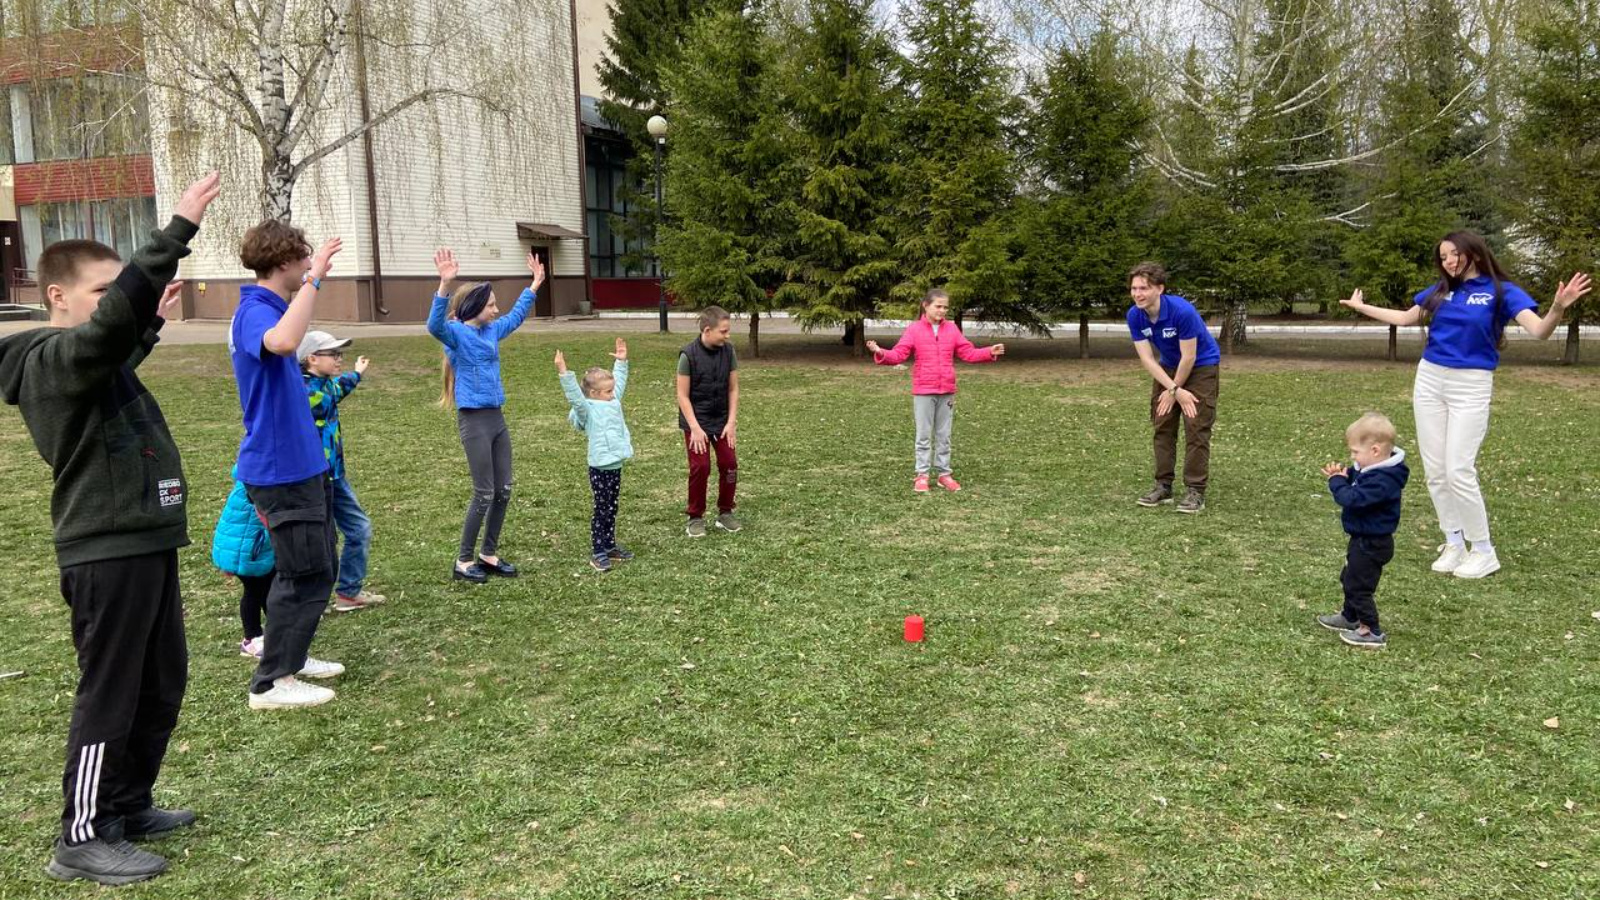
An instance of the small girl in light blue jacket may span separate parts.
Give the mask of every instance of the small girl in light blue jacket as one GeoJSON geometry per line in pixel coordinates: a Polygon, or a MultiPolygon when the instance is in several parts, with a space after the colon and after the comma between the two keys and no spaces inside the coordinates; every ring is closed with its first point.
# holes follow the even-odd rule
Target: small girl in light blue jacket
{"type": "Polygon", "coordinates": [[[615,524],[618,511],[623,463],[634,456],[629,432],[625,422],[621,402],[628,376],[627,348],[624,339],[616,338],[614,356],[615,362],[611,373],[599,367],[587,369],[580,384],[577,376],[568,370],[563,353],[557,350],[555,361],[561,384],[570,406],[569,421],[576,429],[587,434],[589,477],[594,499],[591,527],[592,547],[591,565],[600,572],[609,572],[614,561],[632,560],[633,554],[618,544],[615,538],[615,524]]]}
{"type": "Polygon", "coordinates": [[[241,656],[261,658],[263,642],[263,614],[267,596],[274,579],[275,556],[265,527],[248,497],[244,484],[236,479],[226,501],[213,534],[212,561],[225,574],[237,577],[241,583],[240,616],[244,634],[239,648],[241,656]]]}

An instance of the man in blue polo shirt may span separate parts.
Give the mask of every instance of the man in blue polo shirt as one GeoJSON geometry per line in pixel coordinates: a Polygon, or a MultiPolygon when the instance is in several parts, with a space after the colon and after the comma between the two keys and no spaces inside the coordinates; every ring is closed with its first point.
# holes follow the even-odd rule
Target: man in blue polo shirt
{"type": "Polygon", "coordinates": [[[1151,491],[1137,500],[1140,506],[1155,507],[1172,500],[1180,415],[1186,435],[1184,479],[1187,490],[1176,510],[1193,514],[1203,510],[1209,470],[1210,438],[1219,391],[1220,349],[1199,313],[1185,298],[1164,293],[1168,273],[1159,263],[1142,262],[1130,271],[1129,288],[1133,303],[1127,314],[1128,327],[1142,366],[1152,375],[1151,415],[1154,432],[1155,484],[1151,491]]]}
{"type": "Polygon", "coordinates": [[[229,332],[229,347],[246,429],[239,451],[237,474],[268,530],[276,560],[274,580],[265,603],[267,618],[262,659],[252,679],[248,705],[257,710],[321,705],[334,697],[334,691],[296,678],[330,678],[345,671],[341,664],[314,659],[308,655],[321,615],[331,596],[337,574],[336,533],[332,517],[333,489],[321,440],[306,403],[302,376],[295,355],[310,323],[321,284],[342,242],[331,238],[313,257],[302,230],[277,220],[267,220],[247,231],[240,250],[241,263],[256,273],[257,284],[244,286],[229,332]]]}

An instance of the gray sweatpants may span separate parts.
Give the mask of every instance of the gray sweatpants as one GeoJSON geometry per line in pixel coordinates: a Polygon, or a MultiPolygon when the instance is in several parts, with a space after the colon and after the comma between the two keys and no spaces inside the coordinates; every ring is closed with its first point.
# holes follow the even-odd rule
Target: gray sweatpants
{"type": "Polygon", "coordinates": [[[951,455],[950,443],[955,395],[951,394],[913,395],[914,402],[916,473],[921,474],[931,472],[934,476],[951,473],[950,459],[951,455]]]}
{"type": "Polygon", "coordinates": [[[458,428],[473,482],[473,494],[467,507],[458,558],[466,563],[473,560],[479,532],[483,528],[481,555],[496,556],[500,532],[504,521],[513,483],[510,434],[500,408],[486,409],[461,409],[458,413],[458,428]]]}

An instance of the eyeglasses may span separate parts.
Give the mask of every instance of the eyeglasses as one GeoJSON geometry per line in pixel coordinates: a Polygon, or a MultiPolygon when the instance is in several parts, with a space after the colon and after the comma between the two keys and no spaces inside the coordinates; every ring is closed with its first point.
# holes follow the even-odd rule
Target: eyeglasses
{"type": "Polygon", "coordinates": [[[317,351],[312,355],[320,357],[325,357],[337,359],[342,359],[344,352],[340,349],[317,351]]]}

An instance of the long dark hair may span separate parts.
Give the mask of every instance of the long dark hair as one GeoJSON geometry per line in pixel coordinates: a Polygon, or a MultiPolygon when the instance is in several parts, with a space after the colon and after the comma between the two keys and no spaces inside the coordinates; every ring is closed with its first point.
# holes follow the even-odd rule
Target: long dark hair
{"type": "Polygon", "coordinates": [[[1433,315],[1461,284],[1464,279],[1451,276],[1444,268],[1441,250],[1443,243],[1452,243],[1468,261],[1468,268],[1476,269],[1478,275],[1490,278],[1494,284],[1494,294],[1497,310],[1502,292],[1502,283],[1510,280],[1495,258],[1485,239],[1473,231],[1462,230],[1453,232],[1442,238],[1436,246],[1434,262],[1441,279],[1422,304],[1428,315],[1433,315]]]}

